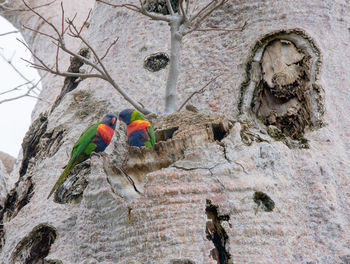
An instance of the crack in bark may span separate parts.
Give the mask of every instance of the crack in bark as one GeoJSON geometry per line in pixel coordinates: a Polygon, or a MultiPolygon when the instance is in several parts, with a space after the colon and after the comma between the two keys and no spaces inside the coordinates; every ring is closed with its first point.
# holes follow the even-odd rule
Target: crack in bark
{"type": "Polygon", "coordinates": [[[142,193],[137,189],[137,188],[134,181],[131,176],[126,173],[124,169],[123,171],[123,169],[119,167],[114,167],[117,169],[122,172],[122,173],[127,179],[133,187],[136,192],[140,194],[142,193]]]}
{"type": "Polygon", "coordinates": [[[172,164],[174,165],[170,166],[172,167],[183,170],[188,171],[193,171],[202,169],[204,170],[208,170],[210,173],[212,177],[214,177],[224,190],[226,190],[226,189],[225,185],[221,182],[217,176],[216,177],[212,171],[212,169],[213,169],[222,164],[223,163],[218,163],[220,164],[217,164],[209,168],[201,167],[191,168],[187,168],[172,164]]]}
{"type": "Polygon", "coordinates": [[[205,212],[207,216],[210,221],[206,221],[206,235],[207,239],[212,241],[215,247],[211,251],[210,253],[213,259],[217,261],[218,264],[232,264],[233,262],[232,257],[228,250],[229,238],[225,230],[222,225],[222,222],[226,221],[231,228],[230,220],[230,216],[227,214],[219,214],[219,206],[212,204],[212,200],[206,199],[206,207],[205,212]]]}

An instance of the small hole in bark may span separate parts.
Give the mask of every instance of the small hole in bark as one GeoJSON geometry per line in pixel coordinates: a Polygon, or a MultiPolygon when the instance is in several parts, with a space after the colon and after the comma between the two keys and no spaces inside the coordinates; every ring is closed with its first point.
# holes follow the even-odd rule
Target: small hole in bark
{"type": "Polygon", "coordinates": [[[20,241],[16,247],[11,259],[11,263],[22,263],[31,264],[40,263],[44,263],[44,258],[48,255],[51,246],[54,242],[57,236],[56,230],[52,227],[48,225],[44,224],[40,224],[31,231],[28,236],[27,236],[20,241]]]}
{"type": "Polygon", "coordinates": [[[177,132],[178,128],[179,127],[172,127],[172,128],[161,130],[159,130],[155,131],[156,138],[156,142],[163,141],[165,141],[172,138],[176,130],[177,132]]]}
{"type": "MultiPolygon", "coordinates": [[[[167,7],[166,0],[149,0],[147,1],[143,1],[145,9],[149,12],[153,12],[158,13],[165,15],[169,15],[170,13],[167,7]]],[[[171,5],[174,11],[174,12],[178,12],[179,2],[179,0],[171,0],[171,5]]]]}
{"type": "Polygon", "coordinates": [[[152,72],[156,72],[159,71],[167,66],[169,62],[169,57],[166,53],[160,52],[158,53],[152,54],[145,58],[144,63],[144,68],[152,72]]]}
{"type": "Polygon", "coordinates": [[[262,192],[255,192],[254,195],[253,199],[254,201],[258,206],[258,207],[262,206],[263,210],[267,212],[272,212],[275,206],[275,202],[266,194],[262,192]]]}
{"type": "Polygon", "coordinates": [[[224,127],[222,123],[218,123],[220,124],[213,124],[212,127],[213,128],[214,140],[220,141],[226,137],[227,136],[227,132],[224,127]]]}

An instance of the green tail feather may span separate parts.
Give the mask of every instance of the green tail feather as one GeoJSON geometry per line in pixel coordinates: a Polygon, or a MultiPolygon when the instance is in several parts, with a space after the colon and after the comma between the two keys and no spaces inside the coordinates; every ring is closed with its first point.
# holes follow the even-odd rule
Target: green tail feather
{"type": "Polygon", "coordinates": [[[73,167],[71,163],[68,163],[64,170],[57,181],[54,186],[51,190],[47,198],[48,200],[53,193],[54,193],[64,180],[68,174],[74,166],[76,164],[73,164],[73,167]]]}

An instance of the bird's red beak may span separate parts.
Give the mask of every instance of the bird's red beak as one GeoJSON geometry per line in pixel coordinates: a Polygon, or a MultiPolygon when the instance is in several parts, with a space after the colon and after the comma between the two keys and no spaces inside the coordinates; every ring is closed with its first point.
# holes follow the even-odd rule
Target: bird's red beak
{"type": "Polygon", "coordinates": [[[116,118],[114,116],[111,120],[111,125],[112,125],[116,122],[116,118]]]}
{"type": "Polygon", "coordinates": [[[121,117],[117,118],[120,120],[118,121],[122,121],[121,117]]]}

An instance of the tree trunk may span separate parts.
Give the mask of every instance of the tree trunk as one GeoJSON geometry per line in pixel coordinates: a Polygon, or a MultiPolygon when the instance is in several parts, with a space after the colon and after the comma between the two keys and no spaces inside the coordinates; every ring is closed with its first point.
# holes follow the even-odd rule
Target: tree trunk
{"type": "Polygon", "coordinates": [[[177,85],[179,73],[179,65],[181,50],[181,44],[182,36],[180,33],[180,22],[181,17],[179,17],[175,20],[170,23],[171,38],[170,61],[168,76],[166,85],[165,108],[165,113],[167,114],[175,112],[176,110],[177,85]]]}
{"type": "MultiPolygon", "coordinates": [[[[54,109],[39,104],[34,113],[35,119],[23,142],[23,154],[11,175],[20,179],[2,200],[1,259],[3,263],[36,263],[44,259],[50,263],[316,263],[350,263],[350,205],[349,201],[350,105],[348,64],[350,60],[349,43],[350,6],[348,1],[338,0],[296,1],[230,1],[221,9],[216,11],[204,27],[234,28],[249,21],[243,32],[206,31],[187,35],[182,44],[178,90],[179,102],[183,100],[220,72],[225,72],[205,93],[190,100],[199,112],[184,111],[152,119],[158,142],[153,149],[126,149],[125,125],[119,124],[112,142],[103,156],[94,156],[76,168],[56,193],[54,199],[45,199],[68,160],[68,154],[82,131],[108,112],[117,112],[129,106],[107,83],[94,79],[82,81],[64,96],[54,109]],[[128,152],[129,158],[125,166],[126,176],[119,169],[128,152]]],[[[135,96],[142,104],[156,112],[162,111],[167,71],[152,73],[143,69],[143,59],[150,54],[169,51],[168,28],[166,24],[153,22],[133,12],[95,3],[85,39],[102,54],[117,35],[119,41],[104,61],[119,84],[135,96]]],[[[24,32],[27,42],[44,58],[53,62],[52,43],[24,32]]],[[[60,92],[55,89],[57,77],[48,76],[43,86],[43,95],[50,98],[60,92]]],[[[25,12],[7,18],[14,22],[40,26],[39,22],[25,12]]],[[[48,18],[59,11],[57,4],[44,8],[48,18]]],[[[67,4],[66,12],[74,13],[76,6],[67,4]]],[[[79,7],[81,17],[85,17],[87,8],[79,7]]]]}

